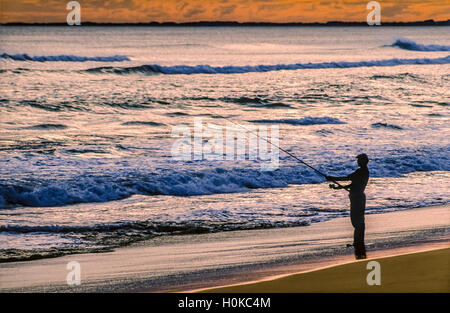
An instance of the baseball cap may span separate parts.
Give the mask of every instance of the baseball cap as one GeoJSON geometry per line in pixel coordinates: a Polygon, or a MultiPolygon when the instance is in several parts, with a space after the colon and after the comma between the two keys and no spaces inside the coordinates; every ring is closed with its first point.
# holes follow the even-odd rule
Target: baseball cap
{"type": "Polygon", "coordinates": [[[360,159],[366,162],[367,164],[369,161],[368,156],[364,153],[360,154],[355,157],[358,159],[360,159]]]}

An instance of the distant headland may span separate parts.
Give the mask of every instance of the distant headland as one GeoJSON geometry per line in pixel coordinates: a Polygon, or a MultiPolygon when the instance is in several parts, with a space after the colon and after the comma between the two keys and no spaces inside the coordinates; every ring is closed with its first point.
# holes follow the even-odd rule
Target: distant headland
{"type": "MultiPolygon", "coordinates": [[[[247,22],[223,21],[201,21],[197,22],[187,22],[183,23],[167,22],[156,22],[134,23],[106,23],[86,22],[82,22],[80,26],[105,26],[109,27],[124,26],[138,26],[161,27],[217,27],[240,26],[259,26],[274,27],[281,26],[279,27],[288,26],[337,26],[370,26],[365,22],[351,22],[331,21],[324,23],[304,23],[300,22],[284,23],[256,22],[247,22]]],[[[450,20],[445,21],[423,20],[425,21],[405,22],[383,22],[377,27],[390,26],[450,26],[450,20]]],[[[12,22],[8,23],[0,23],[1,26],[68,26],[67,23],[27,23],[12,22]]]]}

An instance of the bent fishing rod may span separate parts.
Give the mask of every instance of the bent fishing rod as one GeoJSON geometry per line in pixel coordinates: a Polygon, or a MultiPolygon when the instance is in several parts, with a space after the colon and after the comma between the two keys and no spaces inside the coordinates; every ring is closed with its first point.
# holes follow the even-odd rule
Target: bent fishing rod
{"type": "MultiPolygon", "coordinates": [[[[297,157],[293,154],[273,143],[268,139],[260,136],[255,132],[234,121],[233,120],[218,114],[215,112],[213,112],[207,108],[205,108],[206,110],[215,115],[236,125],[242,128],[256,136],[256,137],[264,140],[271,145],[276,148],[285,153],[289,156],[293,158],[302,164],[306,166],[322,176],[326,178],[328,176],[327,175],[310,165],[306,162],[297,157]]],[[[331,180],[332,182],[343,189],[347,191],[349,191],[347,186],[344,186],[335,180],[331,180]]],[[[332,183],[328,186],[333,189],[337,189],[337,187],[333,187],[332,183]]]]}

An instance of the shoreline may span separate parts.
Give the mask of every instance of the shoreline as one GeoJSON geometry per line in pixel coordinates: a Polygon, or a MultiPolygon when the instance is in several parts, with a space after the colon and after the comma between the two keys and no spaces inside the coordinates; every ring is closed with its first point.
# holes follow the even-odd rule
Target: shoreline
{"type": "MultiPolygon", "coordinates": [[[[352,228],[348,218],[337,218],[327,221],[299,227],[249,230],[193,235],[172,236],[146,241],[132,246],[119,248],[112,252],[71,255],[48,259],[0,264],[0,292],[190,292],[196,290],[273,278],[275,276],[291,274],[354,261],[352,248],[345,248],[345,244],[352,240],[352,228]],[[81,286],[72,287],[67,285],[66,278],[68,271],[65,266],[72,261],[80,262],[81,269],[81,286]]],[[[433,249],[450,245],[449,204],[377,214],[366,215],[366,243],[368,247],[368,258],[433,249]]]]}

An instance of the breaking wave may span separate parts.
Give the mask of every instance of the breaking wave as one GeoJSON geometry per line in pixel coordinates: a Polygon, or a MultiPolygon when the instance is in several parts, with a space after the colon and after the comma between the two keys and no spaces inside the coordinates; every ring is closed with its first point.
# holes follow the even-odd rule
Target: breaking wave
{"type": "Polygon", "coordinates": [[[58,61],[71,62],[84,62],[88,61],[105,62],[116,62],[131,61],[128,57],[122,55],[106,56],[98,56],[92,57],[69,55],[42,56],[31,56],[27,54],[16,54],[12,55],[10,54],[4,53],[0,55],[0,59],[8,59],[16,61],[25,61],[48,62],[54,62],[58,61]]]}
{"type": "Polygon", "coordinates": [[[313,69],[340,68],[371,67],[383,67],[405,65],[419,65],[442,64],[450,64],[450,54],[449,56],[438,58],[428,58],[400,59],[396,58],[383,60],[376,60],[349,62],[332,62],[310,63],[283,64],[269,65],[241,66],[230,66],[216,67],[208,65],[200,65],[192,66],[188,65],[164,66],[156,64],[148,65],[144,65],[133,67],[98,67],[85,70],[90,73],[95,73],[130,74],[147,74],[145,75],[164,74],[170,75],[179,74],[234,74],[288,70],[313,69]]]}
{"type": "Polygon", "coordinates": [[[429,45],[420,44],[406,38],[399,38],[390,46],[396,47],[407,50],[418,51],[450,51],[450,46],[433,44],[429,45]]]}
{"type": "MultiPolygon", "coordinates": [[[[323,178],[301,165],[285,165],[274,171],[260,171],[259,167],[253,168],[235,167],[231,168],[213,167],[201,170],[194,170],[184,169],[181,165],[158,172],[152,172],[149,168],[134,169],[112,168],[108,174],[94,173],[81,173],[70,178],[63,179],[42,177],[30,178],[26,181],[18,180],[0,180],[0,208],[4,208],[18,205],[35,207],[46,206],[56,206],[80,203],[104,202],[123,199],[137,194],[146,195],[160,195],[187,196],[242,192],[258,188],[281,188],[293,184],[311,184],[323,182],[323,178]]],[[[419,171],[450,171],[450,158],[447,146],[437,149],[399,152],[398,155],[388,154],[372,160],[370,166],[372,177],[396,177],[409,173],[419,171]]],[[[350,163],[335,163],[334,167],[337,174],[346,174],[354,169],[354,165],[350,163]]],[[[326,168],[328,164],[319,164],[318,168],[326,168]]]]}

